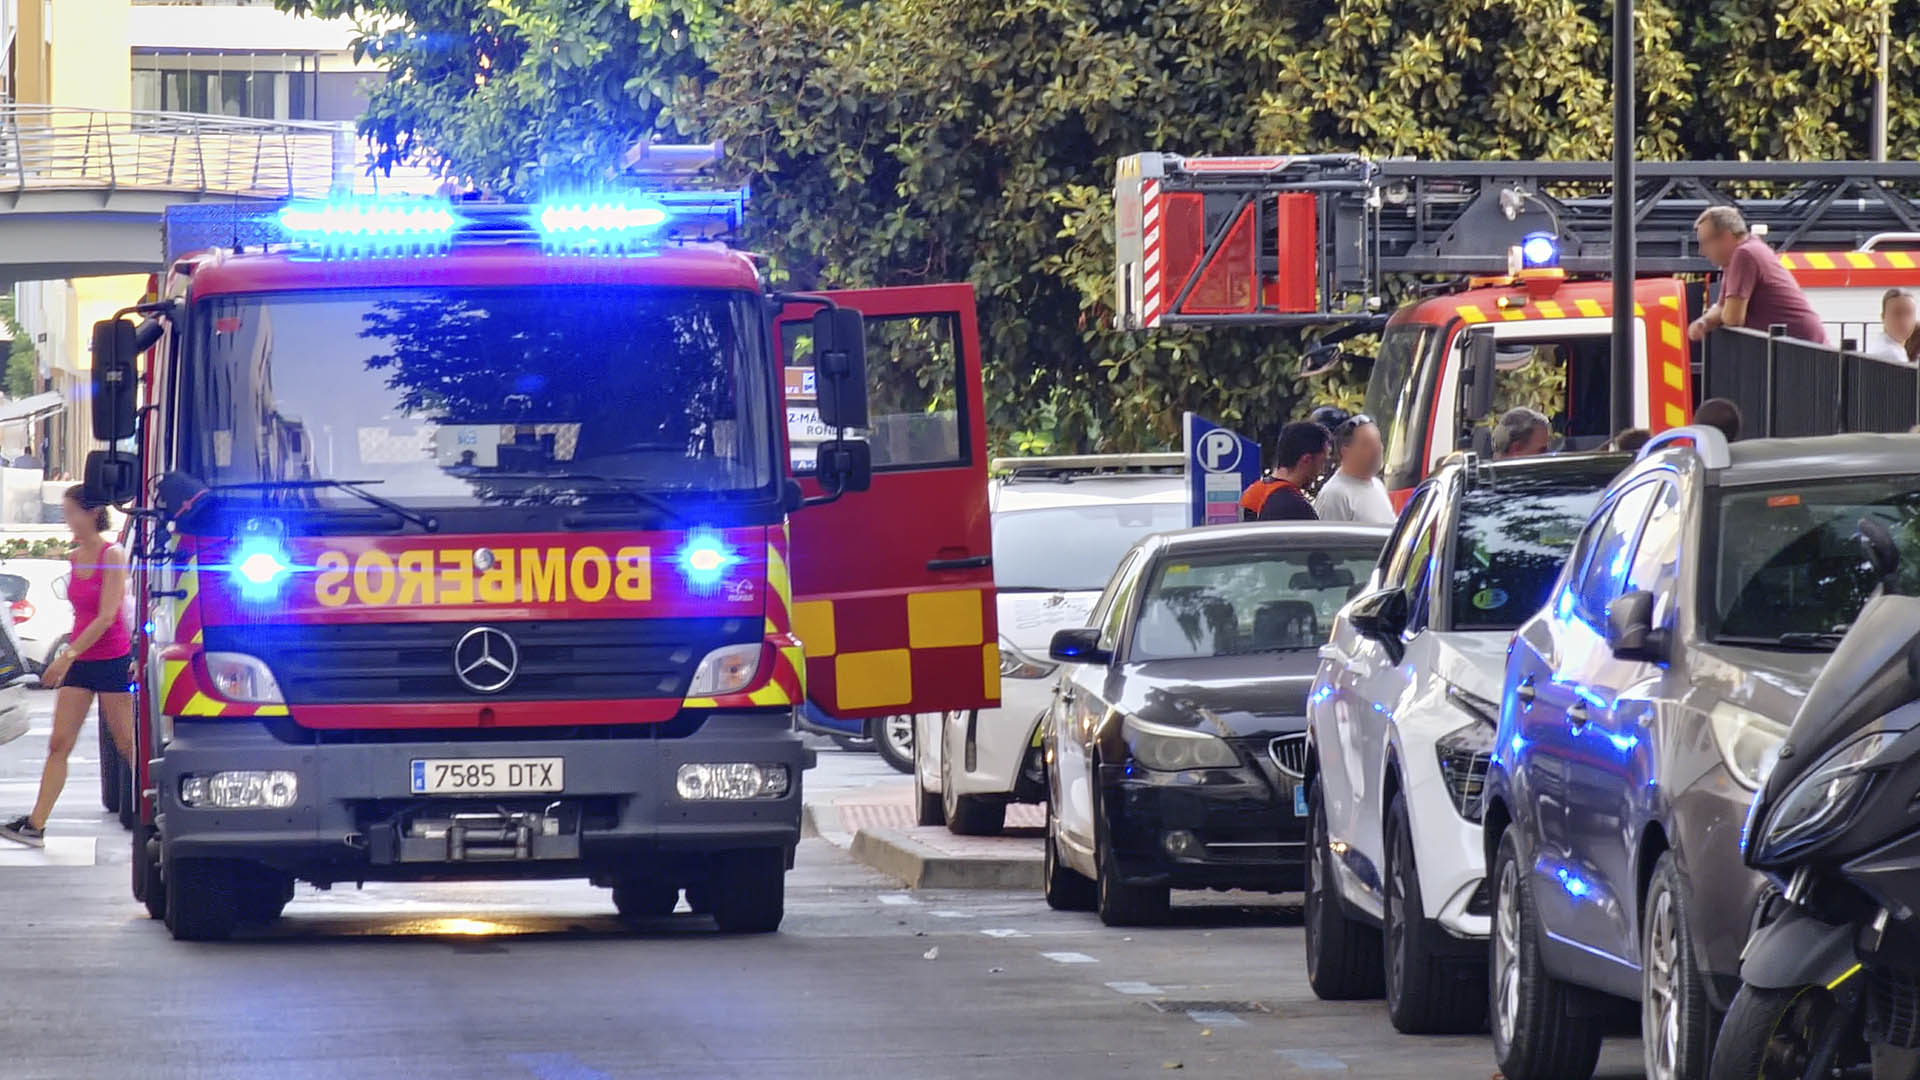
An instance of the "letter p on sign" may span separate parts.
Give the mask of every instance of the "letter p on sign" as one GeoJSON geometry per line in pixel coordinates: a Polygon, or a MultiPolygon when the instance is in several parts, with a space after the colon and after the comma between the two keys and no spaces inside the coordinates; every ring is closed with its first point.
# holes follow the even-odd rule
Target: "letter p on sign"
{"type": "Polygon", "coordinates": [[[1202,437],[1198,450],[1198,459],[1204,469],[1210,472],[1231,472],[1238,469],[1241,455],[1241,442],[1238,436],[1229,430],[1217,428],[1206,432],[1202,437]]]}

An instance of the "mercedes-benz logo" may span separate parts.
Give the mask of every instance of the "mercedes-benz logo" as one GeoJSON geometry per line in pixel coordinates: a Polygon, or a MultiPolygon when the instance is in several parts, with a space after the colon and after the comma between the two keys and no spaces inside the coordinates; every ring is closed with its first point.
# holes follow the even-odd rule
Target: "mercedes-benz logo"
{"type": "Polygon", "coordinates": [[[456,677],[464,686],[477,693],[488,694],[502,691],[512,682],[517,672],[519,658],[517,645],[510,635],[500,629],[488,626],[480,626],[469,630],[459,638],[453,649],[453,666],[456,677]]]}

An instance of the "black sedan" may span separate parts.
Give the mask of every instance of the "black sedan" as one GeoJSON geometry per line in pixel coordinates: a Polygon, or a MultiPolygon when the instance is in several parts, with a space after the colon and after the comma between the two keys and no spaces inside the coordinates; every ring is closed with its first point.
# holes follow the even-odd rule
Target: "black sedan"
{"type": "Polygon", "coordinates": [[[1096,909],[1109,925],[1146,924],[1165,918],[1171,888],[1295,891],[1303,885],[1305,701],[1332,616],[1366,580],[1388,535],[1387,527],[1277,523],[1216,526],[1151,536],[1127,552],[1084,628],[1058,632],[1050,653],[1064,664],[1043,735],[1049,787],[1045,880],[1047,901],[1056,909],[1096,909]]]}

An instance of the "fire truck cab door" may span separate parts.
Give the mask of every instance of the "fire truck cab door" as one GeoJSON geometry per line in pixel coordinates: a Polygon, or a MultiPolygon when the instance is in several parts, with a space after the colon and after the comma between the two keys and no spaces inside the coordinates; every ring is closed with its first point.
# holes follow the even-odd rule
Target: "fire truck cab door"
{"type": "MultiPolygon", "coordinates": [[[[999,674],[980,349],[972,287],[961,283],[825,293],[865,317],[873,473],[870,489],[796,511],[790,521],[794,630],[805,648],[809,699],[833,717],[856,717],[972,709],[998,704],[999,674]]],[[[784,392],[791,473],[810,497],[822,493],[812,476],[815,446],[831,435],[813,405],[810,321],[818,305],[792,304],[775,323],[785,369],[784,392]]]]}

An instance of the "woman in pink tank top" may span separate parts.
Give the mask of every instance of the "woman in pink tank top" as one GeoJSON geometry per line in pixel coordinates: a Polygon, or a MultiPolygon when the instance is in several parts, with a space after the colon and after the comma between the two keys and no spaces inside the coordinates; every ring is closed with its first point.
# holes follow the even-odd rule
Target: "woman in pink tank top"
{"type": "Polygon", "coordinates": [[[31,812],[0,824],[0,837],[33,846],[44,846],[46,823],[68,777],[68,759],[91,706],[98,698],[100,718],[108,727],[124,759],[132,761],[132,669],[130,624],[125,608],[128,577],[127,557],[105,535],[110,524],[105,507],[87,503],[80,485],[67,489],[62,508],[75,542],[70,554],[68,598],[75,615],[69,643],[42,673],[43,685],[57,687],[53,730],[36,803],[31,812]]]}

